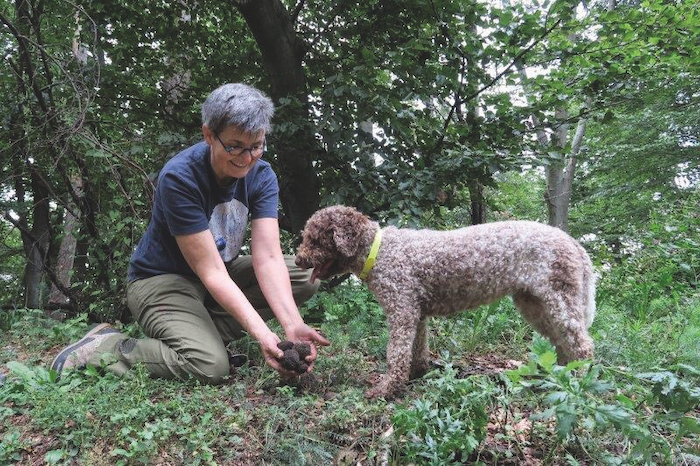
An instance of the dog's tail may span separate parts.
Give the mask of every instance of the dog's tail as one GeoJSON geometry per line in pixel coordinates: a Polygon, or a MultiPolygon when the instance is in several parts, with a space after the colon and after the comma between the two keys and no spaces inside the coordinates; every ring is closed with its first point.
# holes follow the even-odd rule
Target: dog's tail
{"type": "Polygon", "coordinates": [[[585,306],[585,314],[584,316],[587,327],[590,327],[594,319],[596,310],[596,304],[595,300],[596,294],[596,278],[591,260],[584,248],[579,245],[580,250],[582,257],[582,261],[584,265],[583,270],[583,279],[585,306]]]}

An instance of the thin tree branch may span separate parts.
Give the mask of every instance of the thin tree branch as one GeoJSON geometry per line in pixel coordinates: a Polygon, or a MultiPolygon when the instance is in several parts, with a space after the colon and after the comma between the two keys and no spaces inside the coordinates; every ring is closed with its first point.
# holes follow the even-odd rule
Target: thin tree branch
{"type": "Polygon", "coordinates": [[[290,16],[291,20],[293,24],[297,21],[299,15],[305,4],[305,0],[300,0],[297,4],[294,10],[290,16]]]}
{"type": "Polygon", "coordinates": [[[491,87],[513,68],[516,64],[523,57],[552,32],[563,20],[559,19],[528,47],[520,52],[503,71],[502,71],[488,83],[463,100],[462,103],[469,101],[476,97],[487,89],[491,87]]]}

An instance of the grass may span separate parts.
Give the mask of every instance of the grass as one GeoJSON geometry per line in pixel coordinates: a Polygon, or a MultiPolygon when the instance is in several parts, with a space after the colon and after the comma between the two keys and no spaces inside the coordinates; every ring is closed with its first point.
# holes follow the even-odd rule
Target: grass
{"type": "MultiPolygon", "coordinates": [[[[555,365],[550,346],[529,328],[507,300],[431,324],[431,350],[444,367],[410,384],[404,396],[391,402],[365,400],[363,393],[386,368],[384,353],[387,335],[380,310],[365,288],[349,282],[331,294],[318,295],[306,311],[308,317],[323,320],[322,329],[333,345],[321,350],[313,378],[305,378],[287,386],[264,364],[256,343],[248,337],[235,342],[235,351],[247,353],[251,362],[237,371],[226,384],[214,387],[196,383],[150,379],[141,367],[120,379],[93,369],[75,373],[57,380],[45,368],[57,349],[82,335],[89,324],[82,318],[56,323],[37,311],[17,310],[3,321],[7,330],[0,335],[0,370],[8,375],[0,390],[0,463],[98,464],[404,464],[411,461],[421,464],[475,463],[490,464],[689,464],[699,459],[700,378],[700,296],[664,302],[649,302],[643,311],[632,313],[603,301],[592,329],[598,363],[565,368],[555,365]]],[[[139,329],[128,326],[122,330],[138,337],[139,329]]]]}

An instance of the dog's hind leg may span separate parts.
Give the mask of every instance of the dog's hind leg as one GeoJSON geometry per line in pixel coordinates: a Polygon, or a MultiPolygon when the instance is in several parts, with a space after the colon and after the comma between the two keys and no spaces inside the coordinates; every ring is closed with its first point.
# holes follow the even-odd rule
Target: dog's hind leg
{"type": "Polygon", "coordinates": [[[587,331],[586,309],[579,309],[583,303],[573,302],[558,296],[549,296],[547,300],[541,299],[527,292],[517,292],[513,297],[516,304],[524,318],[529,323],[541,334],[550,340],[557,350],[558,362],[564,364],[576,359],[591,359],[593,355],[593,343],[587,331]]]}

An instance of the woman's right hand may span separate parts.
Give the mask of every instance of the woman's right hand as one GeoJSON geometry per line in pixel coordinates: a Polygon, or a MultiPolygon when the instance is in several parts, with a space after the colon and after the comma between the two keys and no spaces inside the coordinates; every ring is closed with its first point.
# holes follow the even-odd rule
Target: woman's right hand
{"type": "Polygon", "coordinates": [[[278,348],[276,344],[280,342],[280,338],[274,333],[270,332],[269,334],[259,339],[259,343],[261,347],[263,355],[268,366],[269,366],[276,370],[285,380],[297,376],[295,372],[284,369],[278,359],[281,359],[284,355],[283,351],[278,348]]]}

